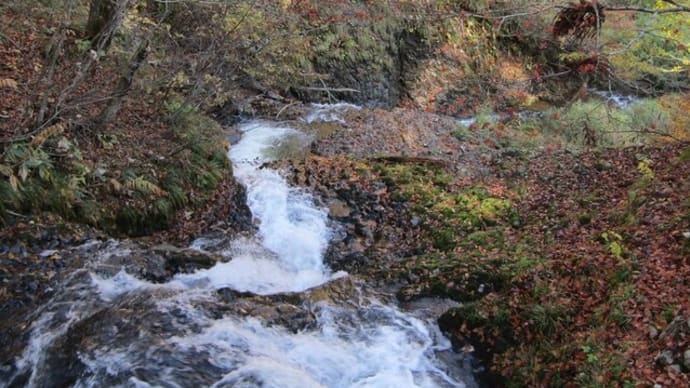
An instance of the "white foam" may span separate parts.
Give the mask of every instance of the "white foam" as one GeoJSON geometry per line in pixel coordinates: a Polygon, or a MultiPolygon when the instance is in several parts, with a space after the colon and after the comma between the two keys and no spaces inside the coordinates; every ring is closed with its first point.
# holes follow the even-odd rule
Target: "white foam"
{"type": "Polygon", "coordinates": [[[636,96],[632,95],[625,95],[616,93],[611,91],[596,90],[592,92],[601,97],[609,103],[620,109],[624,109],[627,108],[634,103],[640,99],[636,96]]]}
{"type": "Polygon", "coordinates": [[[215,289],[227,287],[243,292],[247,291],[264,295],[285,292],[299,292],[317,286],[342,275],[342,273],[331,274],[318,265],[313,268],[297,269],[291,266],[286,266],[284,262],[278,259],[274,253],[262,248],[256,241],[242,239],[233,243],[229,253],[223,253],[233,258],[231,261],[217,264],[209,269],[201,270],[191,274],[180,274],[175,276],[174,280],[188,286],[197,287],[207,287],[215,289]]]}
{"type": "MultiPolygon", "coordinates": [[[[253,215],[259,222],[258,238],[265,251],[261,252],[256,245],[238,251],[245,253],[234,256],[229,263],[219,264],[207,271],[200,271],[195,276],[206,276],[214,287],[227,286],[240,290],[266,294],[289,291],[301,291],[323,283],[331,279],[330,271],[323,265],[322,258],[330,239],[331,231],[328,225],[328,215],[326,210],[315,205],[312,196],[298,188],[290,187],[279,172],[260,166],[273,159],[268,151],[280,143],[280,139],[290,136],[303,139],[305,147],[310,139],[304,134],[292,128],[276,126],[270,123],[258,121],[245,124],[240,129],[244,137],[229,151],[229,157],[233,161],[235,177],[246,187],[248,205],[253,215]]],[[[180,280],[185,281],[184,275],[180,280]]]]}
{"type": "Polygon", "coordinates": [[[249,379],[260,382],[262,386],[284,387],[414,387],[464,386],[433,365],[432,337],[422,322],[382,306],[374,307],[376,314],[371,320],[364,320],[355,316],[358,312],[348,312],[325,306],[319,317],[320,330],[294,334],[283,329],[266,327],[254,318],[240,320],[233,318],[218,320],[200,334],[173,338],[178,350],[204,349],[210,352],[210,360],[218,367],[229,371],[215,386],[233,385],[249,379]],[[343,321],[355,323],[351,326],[343,325],[343,321]]]}
{"type": "Polygon", "coordinates": [[[336,104],[312,104],[312,110],[305,116],[304,121],[310,123],[318,121],[325,122],[337,122],[344,125],[346,122],[341,116],[349,110],[361,110],[359,106],[347,103],[338,103],[336,104]]]}
{"type": "Polygon", "coordinates": [[[151,286],[151,284],[136,278],[123,270],[122,270],[112,277],[102,277],[91,273],[91,280],[101,298],[105,301],[111,301],[122,294],[151,286]]]}

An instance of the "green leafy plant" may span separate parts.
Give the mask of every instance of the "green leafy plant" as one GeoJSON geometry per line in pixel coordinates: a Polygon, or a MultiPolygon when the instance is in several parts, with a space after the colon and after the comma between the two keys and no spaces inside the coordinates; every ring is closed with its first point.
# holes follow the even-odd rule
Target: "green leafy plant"
{"type": "Polygon", "coordinates": [[[623,239],[621,235],[613,231],[605,231],[600,234],[600,241],[607,246],[607,248],[614,257],[619,260],[623,260],[624,248],[622,244],[623,239]]]}

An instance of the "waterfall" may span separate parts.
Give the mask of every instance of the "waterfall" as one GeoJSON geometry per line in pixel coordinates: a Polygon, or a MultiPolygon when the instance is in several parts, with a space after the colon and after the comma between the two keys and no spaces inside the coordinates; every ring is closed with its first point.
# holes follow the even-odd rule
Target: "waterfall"
{"type": "Polygon", "coordinates": [[[42,307],[31,329],[31,338],[9,379],[0,386],[54,386],[71,385],[79,387],[115,386],[132,387],[235,386],[292,387],[460,387],[475,384],[435,325],[399,310],[389,299],[364,290],[344,272],[333,273],[322,261],[331,236],[327,210],[319,207],[308,192],[288,185],[281,173],[265,165],[281,156],[276,153],[286,141],[306,148],[311,140],[308,135],[294,129],[266,121],[254,121],[241,125],[242,139],[229,153],[237,180],[246,187],[248,204],[258,227],[257,235],[226,239],[201,238],[191,245],[196,249],[214,249],[227,259],[207,269],[177,275],[166,283],[151,283],[123,269],[114,273],[97,269],[109,267],[133,254],[122,241],[95,242],[77,249],[97,251],[90,265],[69,277],[49,303],[42,307]],[[316,296],[315,288],[339,287],[339,282],[352,285],[343,289],[349,300],[316,296]]]}

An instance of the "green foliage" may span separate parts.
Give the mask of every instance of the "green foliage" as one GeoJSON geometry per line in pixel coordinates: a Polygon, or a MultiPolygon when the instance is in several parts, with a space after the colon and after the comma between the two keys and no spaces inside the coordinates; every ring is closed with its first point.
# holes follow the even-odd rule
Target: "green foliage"
{"type": "MultiPolygon", "coordinates": [[[[636,15],[633,28],[616,30],[609,33],[625,48],[615,51],[613,62],[618,70],[627,78],[636,80],[651,79],[655,81],[655,86],[661,88],[677,88],[687,84],[688,72],[690,64],[690,21],[685,12],[653,14],[641,13],[636,15]]],[[[662,10],[673,6],[665,2],[654,0],[644,0],[644,5],[650,8],[662,10]]]]}
{"type": "Polygon", "coordinates": [[[651,99],[641,99],[624,108],[609,106],[603,102],[594,100],[584,101],[577,101],[566,107],[549,109],[540,116],[518,121],[508,125],[518,132],[537,132],[543,139],[536,144],[542,144],[550,138],[559,143],[565,144],[570,148],[579,148],[584,146],[611,147],[622,147],[634,145],[653,143],[670,135],[671,124],[668,113],[659,106],[657,100],[651,99]]]}
{"type": "Polygon", "coordinates": [[[634,386],[630,381],[624,380],[620,377],[628,367],[624,358],[618,354],[604,351],[599,343],[593,340],[589,340],[576,349],[584,355],[584,362],[581,366],[580,371],[576,377],[577,384],[581,387],[600,387],[604,386],[603,382],[605,375],[611,385],[615,382],[616,386],[630,387],[634,386]]]}
{"type": "Polygon", "coordinates": [[[446,173],[436,168],[423,165],[405,164],[382,164],[377,166],[382,180],[394,189],[398,200],[410,202],[412,211],[422,217],[424,226],[431,238],[433,247],[442,251],[452,251],[462,240],[468,234],[471,240],[482,241],[494,241],[500,245],[501,237],[487,230],[487,234],[476,233],[494,225],[500,220],[514,221],[517,216],[509,200],[493,197],[481,186],[473,187],[458,191],[452,186],[453,178],[446,173]]]}
{"type": "Polygon", "coordinates": [[[622,244],[623,237],[614,231],[605,231],[600,234],[599,238],[601,243],[605,245],[611,254],[618,260],[623,260],[624,248],[622,244]]]}
{"type": "Polygon", "coordinates": [[[561,326],[561,320],[567,316],[563,306],[552,304],[535,304],[528,307],[525,311],[525,321],[534,326],[535,331],[545,337],[551,337],[561,326]]]}
{"type": "MultiPolygon", "coordinates": [[[[174,157],[156,160],[156,169],[162,178],[150,173],[151,169],[136,165],[124,168],[118,178],[106,178],[107,171],[100,168],[93,172],[84,164],[79,148],[64,136],[46,135],[31,143],[15,142],[7,147],[0,161],[0,221],[6,220],[9,211],[28,214],[46,211],[58,214],[68,219],[84,222],[108,230],[133,235],[142,235],[165,228],[174,220],[176,212],[185,206],[204,203],[230,171],[226,155],[225,141],[219,125],[194,109],[180,103],[167,105],[173,130],[180,148],[174,157]],[[108,191],[106,187],[112,187],[113,193],[108,191]]],[[[108,149],[118,146],[117,137],[104,134],[98,138],[103,148],[108,149]]]]}
{"type": "Polygon", "coordinates": [[[663,319],[664,319],[666,323],[671,323],[676,316],[676,310],[677,312],[676,306],[670,304],[666,304],[663,308],[661,312],[661,315],[663,319]]]}
{"type": "Polygon", "coordinates": [[[84,53],[85,52],[91,48],[92,42],[89,40],[79,39],[75,39],[74,43],[76,44],[77,49],[80,53],[84,53]]]}
{"type": "Polygon", "coordinates": [[[682,162],[686,162],[690,161],[690,147],[689,147],[684,150],[681,153],[678,158],[679,161],[682,162]]]}
{"type": "Polygon", "coordinates": [[[161,188],[157,185],[146,179],[142,176],[138,176],[134,178],[128,180],[124,183],[125,188],[136,191],[142,194],[146,195],[150,194],[156,196],[162,196],[166,194],[161,188]]]}
{"type": "Polygon", "coordinates": [[[654,177],[654,173],[650,167],[650,165],[651,161],[647,158],[642,158],[638,163],[637,169],[643,179],[647,181],[651,181],[654,177]]]}
{"type": "Polygon", "coordinates": [[[439,319],[439,324],[443,330],[444,326],[450,327],[459,327],[459,322],[463,322],[472,328],[479,327],[489,323],[487,318],[483,313],[480,302],[471,302],[467,303],[464,303],[459,307],[451,309],[439,319]]]}
{"type": "Polygon", "coordinates": [[[219,26],[232,51],[227,53],[228,57],[232,62],[239,61],[236,66],[257,80],[286,89],[291,86],[305,74],[311,71],[310,63],[307,57],[307,51],[310,45],[309,41],[301,30],[305,28],[303,19],[291,18],[289,12],[280,6],[266,7],[257,7],[253,1],[237,1],[226,3],[224,11],[212,15],[212,25],[219,26]]]}
{"type": "Polygon", "coordinates": [[[44,211],[50,211],[69,218],[78,218],[78,214],[82,211],[82,205],[87,195],[87,178],[92,172],[82,163],[80,149],[63,137],[59,137],[47,141],[39,145],[17,142],[10,144],[0,160],[0,174],[7,178],[0,186],[0,190],[3,194],[0,200],[0,218],[5,219],[8,210],[30,213],[44,211]]]}

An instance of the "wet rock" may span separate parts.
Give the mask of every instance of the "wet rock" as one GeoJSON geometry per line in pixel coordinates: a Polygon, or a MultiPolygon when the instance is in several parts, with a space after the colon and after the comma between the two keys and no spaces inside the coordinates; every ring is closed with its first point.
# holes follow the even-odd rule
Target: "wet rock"
{"type": "Polygon", "coordinates": [[[304,307],[304,301],[300,294],[283,294],[267,296],[261,296],[250,293],[240,292],[228,288],[218,289],[218,294],[226,304],[223,308],[224,313],[231,313],[238,316],[251,316],[259,319],[268,326],[282,326],[295,333],[306,330],[313,329],[316,324],[316,319],[313,312],[304,307]]]}
{"type": "Polygon", "coordinates": [[[648,334],[650,339],[655,339],[658,337],[659,333],[659,332],[656,328],[656,327],[650,325],[649,327],[648,334]]]}
{"type": "Polygon", "coordinates": [[[350,216],[351,210],[343,201],[336,199],[331,202],[329,206],[329,216],[336,218],[344,218],[350,216]]]}
{"type": "Polygon", "coordinates": [[[597,161],[594,165],[594,168],[598,171],[608,171],[612,169],[612,165],[609,161],[603,160],[599,160],[601,161],[597,161]]]}
{"type": "MultiPolygon", "coordinates": [[[[70,326],[64,335],[56,337],[54,341],[47,344],[48,348],[42,361],[42,371],[38,376],[37,386],[65,386],[74,385],[77,380],[85,375],[90,369],[87,365],[100,357],[98,353],[105,349],[135,349],[140,352],[158,345],[172,334],[181,334],[187,331],[200,332],[205,322],[192,320],[183,309],[172,307],[164,310],[157,306],[157,302],[173,296],[167,291],[155,291],[132,294],[127,294],[115,301],[113,305],[101,309],[70,326]]],[[[133,360],[133,362],[165,362],[165,367],[176,368],[184,365],[175,365],[176,359],[164,353],[175,349],[163,349],[157,354],[148,355],[149,359],[133,360]]],[[[104,383],[116,385],[124,384],[127,378],[122,376],[123,371],[113,359],[112,374],[104,383]]],[[[212,368],[200,356],[194,368],[212,368]]]]}
{"type": "Polygon", "coordinates": [[[664,350],[655,357],[655,362],[660,365],[665,366],[673,364],[674,360],[673,357],[673,352],[669,350],[664,350]]]}
{"type": "Polygon", "coordinates": [[[441,155],[450,160],[456,160],[462,151],[460,141],[449,135],[456,129],[456,123],[452,118],[426,113],[396,108],[391,111],[379,110],[362,110],[345,117],[347,127],[338,128],[319,139],[312,146],[312,150],[315,154],[330,157],[341,155],[348,155],[365,159],[370,158],[374,155],[403,155],[409,157],[437,157],[441,155]]]}
{"type": "Polygon", "coordinates": [[[410,222],[410,223],[412,227],[416,227],[420,225],[421,221],[421,218],[418,216],[413,216],[410,222]]]}
{"type": "Polygon", "coordinates": [[[221,256],[215,254],[188,248],[181,248],[166,244],[150,247],[145,244],[137,244],[130,242],[109,242],[98,245],[98,249],[103,249],[106,257],[97,264],[96,271],[107,276],[112,276],[123,269],[128,273],[144,280],[159,283],[169,281],[176,273],[188,273],[196,270],[210,268],[221,260],[221,256]]]}
{"type": "Polygon", "coordinates": [[[364,221],[360,219],[355,225],[355,231],[358,235],[363,237],[369,240],[374,240],[374,231],[376,227],[376,221],[364,221]]]}
{"type": "MultiPolygon", "coordinates": [[[[143,376],[138,373],[153,373],[157,370],[174,370],[176,382],[193,381],[208,386],[223,375],[222,369],[209,362],[207,350],[191,348],[181,352],[177,347],[176,338],[200,335],[226,320],[239,321],[250,317],[259,321],[262,325],[281,327],[294,333],[316,329],[316,318],[314,310],[323,301],[342,306],[356,304],[362,288],[349,278],[345,277],[303,293],[291,293],[263,296],[224,288],[206,298],[190,299],[174,288],[151,288],[123,294],[104,304],[95,293],[89,293],[87,299],[81,300],[74,306],[70,304],[58,304],[51,308],[52,317],[44,330],[52,331],[64,327],[65,333],[46,343],[40,366],[41,372],[36,382],[37,386],[69,386],[93,373],[100,373],[98,381],[106,385],[126,385],[130,376],[143,376]],[[147,365],[135,370],[120,364],[117,358],[120,352],[125,352],[128,365],[147,365]],[[80,314],[85,314],[69,326],[63,326],[80,314]],[[114,355],[114,359],[103,359],[114,355]]],[[[66,285],[60,298],[72,301],[82,292],[84,281],[88,282],[88,273],[84,272],[81,279],[75,278],[72,285],[66,285]]],[[[28,371],[16,373],[7,362],[8,372],[0,376],[8,375],[9,386],[21,386],[28,371]]],[[[158,381],[162,376],[147,376],[150,381],[158,381]]],[[[26,333],[32,329],[26,325],[26,333]]]]}
{"type": "Polygon", "coordinates": [[[424,298],[419,298],[403,304],[404,308],[415,312],[415,315],[423,317],[425,319],[430,319],[437,320],[450,309],[459,307],[460,303],[447,298],[429,297],[424,298]]]}
{"type": "Polygon", "coordinates": [[[513,341],[512,336],[507,327],[498,329],[501,334],[495,338],[489,339],[475,333],[473,329],[489,326],[494,323],[487,318],[477,313],[476,307],[472,302],[450,309],[439,317],[437,321],[442,332],[448,336],[456,349],[471,349],[477,365],[478,377],[488,386],[505,386],[506,382],[501,376],[491,372],[490,363],[492,355],[504,351],[513,341]]]}
{"type": "Polygon", "coordinates": [[[154,253],[161,255],[165,258],[165,265],[167,270],[173,274],[183,272],[192,272],[199,269],[206,269],[211,267],[221,260],[220,256],[193,249],[185,248],[180,248],[170,245],[165,244],[151,248],[154,253]]]}
{"type": "Polygon", "coordinates": [[[359,297],[363,291],[363,285],[359,283],[353,278],[349,276],[345,276],[309,290],[304,293],[304,300],[310,304],[314,304],[320,302],[328,302],[335,305],[347,305],[358,302],[359,297]]]}

